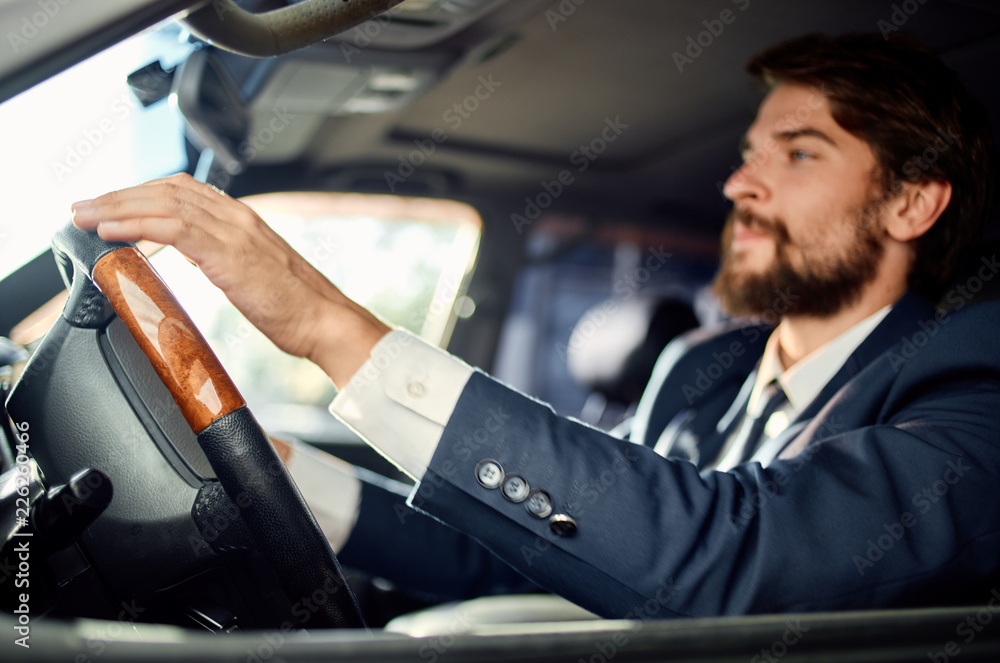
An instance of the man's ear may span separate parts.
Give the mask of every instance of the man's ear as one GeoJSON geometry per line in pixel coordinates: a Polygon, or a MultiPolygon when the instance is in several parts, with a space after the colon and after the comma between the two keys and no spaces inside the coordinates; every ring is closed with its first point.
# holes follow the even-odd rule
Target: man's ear
{"type": "Polygon", "coordinates": [[[890,203],[889,213],[885,221],[887,233],[895,240],[905,242],[920,237],[930,229],[950,203],[952,192],[952,184],[947,181],[930,180],[915,183],[903,182],[901,190],[890,203]]]}

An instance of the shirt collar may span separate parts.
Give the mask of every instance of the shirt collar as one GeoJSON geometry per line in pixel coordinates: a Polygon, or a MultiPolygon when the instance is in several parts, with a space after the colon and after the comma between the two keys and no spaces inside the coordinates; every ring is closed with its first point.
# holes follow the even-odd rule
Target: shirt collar
{"type": "Polygon", "coordinates": [[[893,306],[888,305],[859,322],[797,362],[787,370],[783,370],[778,354],[781,325],[777,327],[768,340],[758,369],[757,376],[748,404],[748,412],[753,413],[763,406],[760,396],[765,386],[776,378],[784,391],[795,416],[807,407],[842,366],[854,351],[885,317],[893,306]]]}

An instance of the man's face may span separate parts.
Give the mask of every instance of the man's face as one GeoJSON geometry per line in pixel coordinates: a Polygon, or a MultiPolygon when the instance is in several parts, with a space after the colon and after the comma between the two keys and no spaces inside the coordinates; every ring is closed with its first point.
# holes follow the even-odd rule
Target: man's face
{"type": "Polygon", "coordinates": [[[723,231],[722,265],[712,287],[727,312],[733,315],[765,316],[779,304],[778,314],[830,316],[856,300],[865,284],[873,280],[883,253],[882,191],[874,154],[866,143],[840,127],[832,117],[827,99],[816,89],[784,83],[768,94],[744,139],[744,163],[727,181],[723,193],[735,203],[723,231]]]}

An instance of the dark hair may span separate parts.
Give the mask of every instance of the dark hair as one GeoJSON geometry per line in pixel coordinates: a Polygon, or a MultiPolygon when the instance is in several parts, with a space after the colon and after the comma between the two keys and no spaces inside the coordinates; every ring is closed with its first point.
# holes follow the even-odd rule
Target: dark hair
{"type": "Polygon", "coordinates": [[[877,159],[885,192],[892,191],[900,182],[949,181],[953,188],[951,202],[933,227],[919,240],[916,260],[909,275],[909,286],[933,300],[939,299],[951,284],[956,271],[980,237],[992,211],[996,166],[992,133],[987,112],[931,50],[909,36],[870,34],[833,37],[815,34],[780,43],[756,55],[747,65],[747,71],[764,81],[769,89],[786,82],[818,87],[829,101],[833,118],[844,129],[868,143],[877,159]]]}

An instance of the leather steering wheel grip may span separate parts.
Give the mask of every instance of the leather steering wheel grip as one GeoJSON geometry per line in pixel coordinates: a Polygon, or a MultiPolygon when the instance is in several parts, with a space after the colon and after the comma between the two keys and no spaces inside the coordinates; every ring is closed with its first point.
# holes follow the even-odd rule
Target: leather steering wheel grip
{"type": "Polygon", "coordinates": [[[297,627],[365,628],[359,607],[332,549],[267,437],[203,336],[143,255],[130,243],[108,243],[69,224],[54,236],[53,249],[64,278],[72,292],[63,314],[82,323],[94,322],[102,316],[82,314],[74,308],[96,309],[95,300],[107,301],[135,339],[170,392],[194,432],[221,485],[234,505],[240,505],[240,514],[259,549],[275,569],[296,616],[304,614],[303,605],[310,606],[309,618],[292,623],[297,627]]]}
{"type": "Polygon", "coordinates": [[[309,0],[271,11],[255,14],[242,9],[232,0],[214,0],[186,15],[183,21],[196,35],[220,48],[253,57],[271,57],[285,54],[319,42],[371,19],[403,1],[401,0],[309,0]]]}

